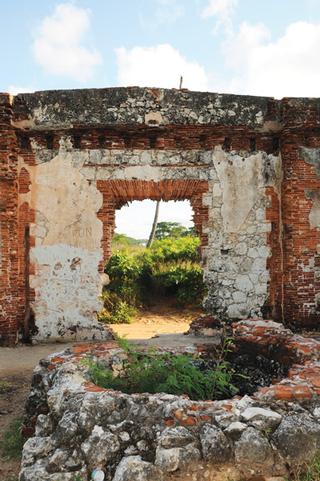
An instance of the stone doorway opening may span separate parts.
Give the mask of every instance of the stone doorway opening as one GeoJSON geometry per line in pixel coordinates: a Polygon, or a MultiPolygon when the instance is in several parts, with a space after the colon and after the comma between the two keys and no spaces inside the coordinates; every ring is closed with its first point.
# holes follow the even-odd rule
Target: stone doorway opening
{"type": "Polygon", "coordinates": [[[149,339],[160,334],[180,334],[187,331],[191,321],[202,312],[202,302],[205,292],[203,277],[203,268],[205,264],[207,208],[202,201],[207,188],[206,182],[169,180],[160,182],[146,181],[110,181],[100,186],[104,196],[103,211],[102,215],[104,228],[104,243],[105,263],[103,267],[110,279],[110,284],[104,287],[103,294],[104,307],[100,314],[100,320],[111,324],[117,334],[126,336],[131,339],[149,339]],[[158,223],[153,244],[147,247],[154,219],[156,201],[160,202],[158,223]],[[180,222],[179,211],[184,213],[181,215],[190,220],[186,223],[180,222]],[[172,213],[177,205],[181,206],[176,217],[172,213]]]}

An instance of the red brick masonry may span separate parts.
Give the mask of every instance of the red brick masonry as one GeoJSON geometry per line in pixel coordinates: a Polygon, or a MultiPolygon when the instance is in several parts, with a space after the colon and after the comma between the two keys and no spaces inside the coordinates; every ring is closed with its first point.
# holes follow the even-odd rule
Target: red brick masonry
{"type": "MultiPolygon", "coordinates": [[[[268,265],[270,276],[268,299],[265,306],[265,316],[283,322],[287,325],[301,327],[308,326],[317,327],[320,319],[320,226],[311,226],[310,217],[311,209],[319,204],[320,180],[320,156],[316,154],[310,159],[303,153],[303,149],[320,149],[320,99],[284,99],[280,101],[267,98],[234,96],[169,90],[131,88],[48,92],[20,95],[13,99],[7,94],[0,95],[0,344],[11,344],[16,342],[19,331],[28,334],[29,304],[34,295],[29,286],[29,275],[32,271],[28,253],[34,242],[29,230],[35,214],[26,204],[21,204],[19,195],[28,192],[31,183],[26,169],[17,169],[20,156],[27,165],[34,165],[33,141],[45,150],[58,149],[60,137],[70,137],[76,149],[156,149],[211,150],[220,145],[225,151],[249,152],[262,151],[281,155],[282,181],[278,188],[266,187],[270,202],[267,208],[267,219],[272,224],[268,239],[271,250],[268,265]],[[162,124],[146,120],[150,111],[158,113],[164,119],[162,124]]],[[[184,179],[155,185],[151,182],[98,181],[97,186],[103,195],[103,206],[98,216],[103,222],[102,248],[106,259],[110,252],[110,243],[114,227],[114,211],[129,200],[142,198],[163,199],[190,199],[194,209],[196,226],[205,247],[208,236],[202,232],[202,226],[207,220],[207,208],[202,205],[202,194],[207,189],[205,181],[194,182],[184,179]]]]}

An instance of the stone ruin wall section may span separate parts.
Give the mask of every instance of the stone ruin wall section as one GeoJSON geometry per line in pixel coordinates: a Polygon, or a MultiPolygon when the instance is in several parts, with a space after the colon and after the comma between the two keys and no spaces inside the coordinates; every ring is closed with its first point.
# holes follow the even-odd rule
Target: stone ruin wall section
{"type": "Polygon", "coordinates": [[[98,297],[102,287],[98,273],[110,253],[109,247],[114,227],[115,210],[129,200],[148,198],[171,200],[189,199],[194,206],[195,220],[201,238],[205,276],[209,291],[205,304],[206,309],[222,318],[268,317],[301,325],[319,321],[319,266],[320,156],[317,106],[313,100],[285,100],[281,102],[274,99],[152,89],[113,89],[45,92],[19,95],[10,101],[8,96],[1,96],[1,103],[0,150],[1,159],[0,196],[10,189],[14,204],[14,210],[0,202],[1,230],[1,265],[9,266],[0,272],[0,282],[7,287],[0,294],[0,334],[4,343],[15,339],[17,330],[32,321],[36,327],[33,335],[40,339],[100,337],[101,331],[93,319],[100,307],[98,297]],[[3,240],[10,226],[12,230],[9,245],[3,240]],[[10,132],[11,143],[1,141],[10,132]]]}

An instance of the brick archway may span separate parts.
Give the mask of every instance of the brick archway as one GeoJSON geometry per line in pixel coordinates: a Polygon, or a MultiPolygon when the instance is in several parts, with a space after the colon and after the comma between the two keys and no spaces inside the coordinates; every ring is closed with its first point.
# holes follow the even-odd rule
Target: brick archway
{"type": "Polygon", "coordinates": [[[100,273],[103,271],[105,263],[111,254],[111,244],[115,226],[115,211],[127,203],[136,200],[140,201],[148,199],[152,200],[175,201],[189,200],[194,213],[193,218],[196,231],[200,239],[202,255],[208,242],[208,236],[205,228],[208,221],[208,208],[203,201],[203,196],[208,190],[208,182],[206,181],[185,179],[187,180],[163,180],[158,182],[154,181],[136,180],[101,180],[97,181],[97,187],[103,196],[103,203],[102,207],[98,213],[98,217],[103,223],[103,235],[101,244],[103,251],[103,259],[99,266],[100,273]]]}

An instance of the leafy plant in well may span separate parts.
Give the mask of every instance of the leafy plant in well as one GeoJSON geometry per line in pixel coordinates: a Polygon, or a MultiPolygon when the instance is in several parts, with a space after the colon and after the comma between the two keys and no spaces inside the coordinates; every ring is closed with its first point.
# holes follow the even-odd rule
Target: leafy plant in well
{"type": "Polygon", "coordinates": [[[171,353],[159,354],[151,352],[141,354],[127,345],[128,359],[120,376],[115,376],[112,371],[99,362],[89,362],[89,375],[92,381],[101,387],[113,389],[128,393],[143,392],[155,393],[162,392],[179,395],[184,394],[195,400],[218,399],[235,395],[238,389],[231,383],[235,372],[227,361],[210,364],[210,368],[206,367],[202,359],[187,355],[175,355],[171,353]]]}
{"type": "Polygon", "coordinates": [[[79,474],[76,474],[73,479],[72,481],[83,481],[83,477],[79,474]]]}

